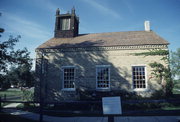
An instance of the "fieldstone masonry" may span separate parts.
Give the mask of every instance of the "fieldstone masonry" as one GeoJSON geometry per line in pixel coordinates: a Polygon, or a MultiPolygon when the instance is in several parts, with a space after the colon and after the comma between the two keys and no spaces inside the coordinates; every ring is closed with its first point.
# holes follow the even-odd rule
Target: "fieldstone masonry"
{"type": "MultiPolygon", "coordinates": [[[[75,91],[64,91],[62,88],[63,75],[62,66],[76,66],[75,87],[77,90],[80,86],[88,90],[96,91],[96,65],[110,65],[110,91],[121,91],[134,92],[132,81],[132,66],[146,66],[146,76],[147,88],[142,91],[135,91],[143,96],[148,97],[152,94],[154,90],[157,90],[162,88],[161,84],[156,81],[158,80],[151,75],[152,69],[148,64],[156,61],[161,63],[167,65],[161,60],[162,56],[135,56],[134,53],[141,53],[149,50],[144,49],[114,50],[105,50],[79,51],[73,52],[75,51],[59,51],[58,53],[51,49],[50,52],[44,52],[44,60],[46,60],[46,66],[46,70],[44,75],[45,77],[42,82],[43,86],[44,94],[46,94],[46,101],[73,100],[79,100],[79,95],[75,89],[75,91]]],[[[38,53],[37,49],[37,59],[41,59],[41,53],[38,53]]],[[[37,71],[41,69],[36,68],[37,71]]]]}

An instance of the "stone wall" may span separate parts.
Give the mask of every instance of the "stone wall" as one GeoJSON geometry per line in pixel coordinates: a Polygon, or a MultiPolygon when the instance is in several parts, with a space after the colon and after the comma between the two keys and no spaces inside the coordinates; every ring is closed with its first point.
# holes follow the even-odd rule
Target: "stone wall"
{"type": "MultiPolygon", "coordinates": [[[[132,66],[145,66],[147,74],[146,76],[147,88],[141,91],[136,91],[137,93],[142,95],[146,97],[151,95],[155,89],[156,90],[161,89],[161,85],[151,73],[153,69],[147,64],[155,62],[160,62],[163,64],[165,63],[161,60],[162,56],[136,56],[133,54],[144,52],[149,50],[144,49],[114,50],[98,50],[70,51],[54,51],[53,49],[49,52],[44,52],[44,59],[46,59],[47,71],[43,83],[44,90],[44,94],[46,94],[46,101],[54,101],[74,99],[79,99],[79,93],[76,91],[64,91],[62,85],[63,73],[62,66],[75,66],[76,70],[75,85],[76,88],[83,88],[86,90],[96,91],[96,65],[110,65],[110,91],[116,91],[120,90],[121,91],[134,92],[132,84],[132,66]]],[[[37,53],[37,59],[40,58],[38,52],[37,53]]]]}

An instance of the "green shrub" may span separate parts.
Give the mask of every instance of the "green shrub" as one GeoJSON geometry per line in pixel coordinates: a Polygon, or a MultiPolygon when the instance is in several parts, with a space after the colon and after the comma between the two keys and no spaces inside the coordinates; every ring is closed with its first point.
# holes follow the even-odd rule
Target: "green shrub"
{"type": "Polygon", "coordinates": [[[179,89],[180,89],[180,82],[179,84],[175,84],[174,87],[174,88],[179,89]]]}
{"type": "MultiPolygon", "coordinates": [[[[30,101],[33,101],[34,99],[34,88],[29,88],[31,89],[23,89],[23,101],[28,101],[26,102],[30,101]]],[[[26,107],[30,105],[29,103],[24,103],[24,107],[25,105],[26,107]]]]}
{"type": "Polygon", "coordinates": [[[166,95],[163,89],[159,89],[161,90],[157,90],[152,94],[151,98],[154,99],[162,99],[166,98],[166,95]]]}

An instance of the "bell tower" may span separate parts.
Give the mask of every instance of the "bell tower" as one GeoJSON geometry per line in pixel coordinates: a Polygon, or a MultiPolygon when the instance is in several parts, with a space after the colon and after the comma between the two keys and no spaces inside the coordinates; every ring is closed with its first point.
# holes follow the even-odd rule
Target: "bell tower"
{"type": "Polygon", "coordinates": [[[56,38],[70,38],[78,36],[79,26],[79,17],[76,16],[75,12],[75,8],[73,7],[70,14],[68,11],[66,14],[60,14],[60,12],[59,7],[56,11],[55,29],[54,36],[56,38]]]}

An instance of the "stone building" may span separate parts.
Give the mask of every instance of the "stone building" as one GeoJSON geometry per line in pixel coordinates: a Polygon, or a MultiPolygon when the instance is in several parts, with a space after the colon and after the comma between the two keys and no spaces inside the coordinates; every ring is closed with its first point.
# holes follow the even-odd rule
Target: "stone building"
{"type": "Polygon", "coordinates": [[[75,13],[74,7],[70,13],[64,14],[60,14],[60,10],[58,8],[56,12],[56,17],[54,37],[50,39],[38,47],[36,50],[37,55],[36,60],[36,72],[39,80],[36,84],[35,94],[36,92],[36,98],[38,98],[40,85],[45,101],[76,100],[83,99],[83,95],[86,97],[90,97],[95,98],[100,96],[118,95],[122,95],[125,93],[136,93],[146,97],[150,96],[155,90],[162,89],[162,84],[158,82],[156,78],[152,74],[152,68],[147,64],[154,62],[160,62],[164,64],[165,63],[161,60],[162,56],[137,56],[133,54],[138,53],[146,52],[152,49],[159,49],[168,50],[167,46],[169,43],[154,32],[150,30],[150,25],[148,21],[145,22],[145,31],[112,32],[104,33],[80,34],[78,33],[79,23],[79,19],[75,13]]]}

